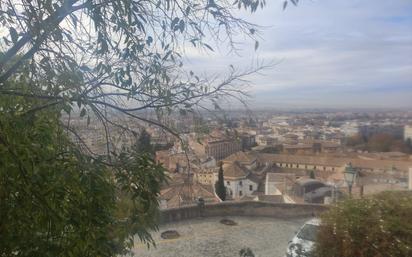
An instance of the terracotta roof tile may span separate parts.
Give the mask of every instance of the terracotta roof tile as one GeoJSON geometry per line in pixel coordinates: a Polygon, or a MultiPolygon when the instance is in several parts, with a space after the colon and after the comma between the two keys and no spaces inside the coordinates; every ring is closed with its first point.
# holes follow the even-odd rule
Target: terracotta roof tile
{"type": "Polygon", "coordinates": [[[235,153],[234,153],[223,160],[223,162],[232,162],[236,161],[245,162],[250,162],[250,163],[257,159],[257,158],[250,153],[246,153],[242,151],[240,151],[235,153]]]}
{"type": "Polygon", "coordinates": [[[236,161],[232,163],[227,163],[223,165],[223,173],[225,178],[239,178],[248,176],[250,172],[238,162],[236,161]]]}
{"type": "Polygon", "coordinates": [[[325,166],[342,167],[346,164],[350,162],[354,167],[368,169],[391,169],[393,166],[399,170],[406,171],[412,166],[412,161],[394,160],[366,160],[358,158],[340,157],[319,156],[313,155],[296,155],[274,154],[259,154],[259,160],[263,162],[275,162],[292,163],[301,164],[318,165],[325,166]]]}

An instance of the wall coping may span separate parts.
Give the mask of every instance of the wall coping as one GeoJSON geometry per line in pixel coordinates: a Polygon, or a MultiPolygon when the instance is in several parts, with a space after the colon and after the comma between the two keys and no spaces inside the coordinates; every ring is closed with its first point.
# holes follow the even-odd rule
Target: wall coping
{"type": "Polygon", "coordinates": [[[189,205],[176,208],[170,208],[161,210],[159,216],[159,221],[161,224],[197,218],[233,216],[265,217],[282,218],[303,218],[317,216],[331,207],[327,205],[300,203],[276,203],[260,201],[227,201],[219,203],[207,203],[203,208],[196,205],[189,205]]]}
{"type": "MultiPolygon", "coordinates": [[[[293,207],[300,206],[308,206],[324,208],[329,208],[328,205],[321,204],[307,203],[276,203],[265,201],[259,201],[249,200],[247,201],[224,201],[217,203],[207,203],[205,204],[205,208],[213,206],[222,206],[226,205],[228,206],[233,205],[237,206],[238,205],[261,204],[267,205],[278,206],[290,207],[295,206],[293,207]]],[[[165,211],[174,210],[178,210],[188,208],[198,207],[197,206],[196,204],[189,204],[191,205],[186,205],[179,207],[170,208],[162,209],[161,212],[165,211]]]]}

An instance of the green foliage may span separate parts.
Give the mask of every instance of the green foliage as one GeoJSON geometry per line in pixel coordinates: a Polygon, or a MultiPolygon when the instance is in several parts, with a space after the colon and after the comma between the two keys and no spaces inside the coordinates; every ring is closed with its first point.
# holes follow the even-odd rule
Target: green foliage
{"type": "Polygon", "coordinates": [[[407,139],[405,143],[408,147],[412,149],[412,142],[411,138],[407,138],[407,139]]]}
{"type": "Polygon", "coordinates": [[[372,152],[382,152],[397,151],[407,153],[412,153],[412,148],[407,141],[404,142],[403,140],[386,133],[379,133],[369,136],[363,136],[359,134],[348,138],[346,144],[351,147],[361,150],[366,150],[372,152]]]}
{"type": "Polygon", "coordinates": [[[233,36],[242,33],[254,40],[258,37],[256,26],[234,16],[234,7],[254,12],[265,4],[265,0],[217,1],[170,1],[80,0],[16,1],[0,0],[0,21],[6,34],[0,40],[0,214],[0,256],[114,256],[124,252],[131,246],[133,235],[137,233],[139,239],[147,243],[152,243],[148,230],[156,228],[157,199],[161,183],[166,179],[162,167],[156,164],[146,150],[127,149],[120,152],[108,151],[107,156],[98,156],[85,150],[86,144],[74,145],[68,136],[77,136],[70,126],[61,123],[61,113],[72,115],[74,110],[90,124],[90,116],[96,117],[109,136],[106,127],[111,126],[133,132],[113,118],[118,112],[130,119],[155,125],[178,137],[176,132],[163,123],[162,117],[178,110],[189,112],[205,103],[232,96],[239,99],[243,91],[236,87],[244,83],[244,77],[262,69],[262,67],[237,73],[233,67],[222,81],[200,77],[183,69],[182,56],[186,45],[213,51],[208,35],[221,35],[229,45],[233,45],[233,36]],[[152,110],[157,114],[158,120],[147,119],[140,110],[152,110]]]}
{"type": "Polygon", "coordinates": [[[367,147],[369,151],[386,152],[390,151],[392,147],[391,147],[395,140],[392,135],[387,134],[383,133],[381,134],[375,134],[371,136],[368,140],[367,147]]]}
{"type": "MultiPolygon", "coordinates": [[[[213,51],[209,41],[213,40],[233,46],[233,37],[241,32],[255,42],[258,37],[256,26],[233,15],[235,8],[244,9],[252,13],[265,5],[265,0],[243,0],[232,3],[225,1],[181,1],[159,0],[155,1],[95,0],[52,0],[46,1],[0,0],[0,21],[5,29],[6,35],[0,38],[0,83],[13,79],[25,63],[30,62],[31,80],[47,82],[48,91],[54,91],[55,94],[47,95],[49,101],[58,101],[67,104],[66,112],[70,112],[73,103],[78,105],[83,117],[90,111],[102,116],[102,108],[123,112],[128,116],[147,122],[148,120],[134,112],[150,108],[159,115],[169,114],[173,111],[191,112],[204,100],[216,100],[220,97],[241,95],[242,91],[234,86],[245,83],[240,78],[254,72],[237,72],[233,69],[229,69],[229,74],[223,81],[218,82],[197,76],[191,71],[184,69],[182,58],[186,46],[213,51]],[[120,100],[130,102],[126,107],[120,100]],[[222,35],[215,38],[209,35],[222,35]]],[[[45,97],[44,91],[36,97],[45,97]]],[[[17,93],[8,91],[0,94],[10,94],[17,93]]]]}
{"type": "Polygon", "coordinates": [[[253,252],[250,248],[246,247],[248,248],[242,248],[239,253],[239,256],[242,257],[255,257],[254,253],[253,252]]]}
{"type": "Polygon", "coordinates": [[[215,184],[215,189],[216,193],[222,201],[225,201],[226,199],[226,188],[224,184],[223,166],[223,165],[221,162],[218,174],[218,179],[215,184]]]}
{"type": "Polygon", "coordinates": [[[311,179],[315,179],[315,172],[312,170],[311,169],[309,176],[311,179]]]}
{"type": "Polygon", "coordinates": [[[327,212],[322,215],[322,225],[319,233],[315,252],[317,257],[351,257],[355,256],[374,257],[380,256],[383,257],[390,256],[397,257],[412,256],[412,196],[411,192],[405,191],[397,192],[384,192],[370,198],[358,199],[350,199],[342,202],[327,212]]]}
{"type": "Polygon", "coordinates": [[[366,139],[359,134],[357,134],[347,138],[346,141],[346,145],[349,146],[354,147],[358,147],[364,145],[366,143],[366,139]]]}
{"type": "Polygon", "coordinates": [[[134,146],[134,150],[138,153],[140,154],[145,153],[149,155],[149,156],[153,156],[154,154],[154,149],[151,143],[151,137],[149,133],[144,129],[143,129],[140,134],[134,146]]]}
{"type": "Polygon", "coordinates": [[[284,11],[287,7],[289,2],[295,6],[297,6],[299,2],[299,0],[284,0],[283,3],[283,9],[284,11]]]}
{"type": "MultiPolygon", "coordinates": [[[[0,96],[0,180],[0,256],[115,256],[126,251],[131,246],[133,237],[136,232],[142,242],[153,243],[148,230],[156,228],[157,196],[160,190],[160,185],[165,179],[163,168],[144,155],[136,157],[136,152],[123,152],[118,157],[118,161],[111,166],[106,164],[101,157],[96,158],[86,155],[68,139],[67,134],[60,126],[60,116],[63,106],[57,105],[33,112],[31,107],[43,104],[41,100],[34,98],[0,96]]],[[[6,83],[6,88],[19,88],[31,94],[34,87],[29,87],[22,79],[19,84],[6,83]]]]}
{"type": "Polygon", "coordinates": [[[199,135],[205,135],[210,133],[210,129],[208,125],[201,116],[195,116],[193,117],[194,121],[194,131],[199,135]]]}
{"type": "MultiPolygon", "coordinates": [[[[118,199],[118,205],[116,211],[116,217],[118,218],[119,226],[117,230],[122,236],[122,240],[130,240],[132,235],[137,234],[138,238],[149,246],[150,243],[154,243],[148,230],[157,229],[158,195],[159,197],[161,185],[166,181],[167,177],[165,176],[164,169],[161,165],[156,163],[153,158],[147,154],[142,154],[131,150],[123,152],[119,155],[115,164],[114,172],[118,199]]],[[[131,247],[133,244],[127,244],[126,247],[131,247]]]]}

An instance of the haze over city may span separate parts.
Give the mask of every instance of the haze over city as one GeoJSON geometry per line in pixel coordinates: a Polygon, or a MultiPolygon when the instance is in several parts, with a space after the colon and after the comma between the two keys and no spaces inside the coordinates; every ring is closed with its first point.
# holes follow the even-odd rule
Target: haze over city
{"type": "Polygon", "coordinates": [[[224,74],[229,64],[239,67],[248,67],[257,59],[261,61],[271,61],[276,64],[272,69],[263,71],[261,76],[255,75],[249,78],[252,82],[249,90],[252,96],[249,107],[262,107],[293,108],[297,107],[356,108],[412,108],[412,33],[412,2],[406,0],[384,1],[342,1],[338,0],[326,1],[317,0],[315,1],[300,1],[298,8],[290,4],[286,10],[282,10],[283,1],[267,1],[267,6],[256,15],[241,14],[249,21],[261,25],[261,39],[257,51],[254,50],[254,43],[238,37],[238,53],[228,52],[226,45],[212,45],[216,52],[206,52],[190,49],[185,51],[188,55],[186,63],[196,72],[211,74],[224,74]]]}
{"type": "Polygon", "coordinates": [[[412,256],[412,0],[76,0],[0,0],[0,256],[125,257],[399,257],[412,256]]]}

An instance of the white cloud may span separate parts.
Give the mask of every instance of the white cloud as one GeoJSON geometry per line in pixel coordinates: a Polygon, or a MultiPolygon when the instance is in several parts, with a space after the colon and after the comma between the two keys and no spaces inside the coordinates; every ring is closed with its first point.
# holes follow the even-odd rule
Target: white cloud
{"type": "Polygon", "coordinates": [[[252,76],[254,86],[252,91],[255,96],[254,102],[258,103],[270,99],[284,100],[293,104],[321,105],[327,103],[339,105],[380,106],[412,106],[412,34],[412,2],[407,0],[377,1],[351,0],[315,1],[302,0],[298,7],[289,6],[284,12],[281,7],[282,1],[268,1],[267,8],[256,15],[240,14],[252,22],[266,26],[263,32],[263,39],[257,52],[253,50],[253,42],[245,42],[239,56],[221,54],[226,52],[223,46],[221,51],[208,56],[191,51],[188,57],[191,69],[196,71],[217,73],[232,63],[238,66],[248,66],[251,60],[257,58],[279,62],[273,70],[267,71],[265,76],[252,76]],[[347,99],[342,99],[343,94],[347,99]]]}

